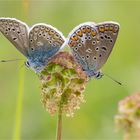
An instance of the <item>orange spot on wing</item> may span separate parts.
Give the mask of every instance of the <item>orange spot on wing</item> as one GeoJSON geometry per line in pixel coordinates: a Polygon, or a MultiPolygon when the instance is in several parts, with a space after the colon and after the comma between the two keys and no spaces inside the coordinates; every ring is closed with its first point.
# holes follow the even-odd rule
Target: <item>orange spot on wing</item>
{"type": "Polygon", "coordinates": [[[105,25],[105,31],[108,31],[109,29],[109,25],[105,25]]]}
{"type": "Polygon", "coordinates": [[[76,43],[71,40],[68,44],[70,47],[75,46],[76,43]]]}
{"type": "Polygon", "coordinates": [[[92,36],[96,36],[97,32],[92,30],[91,32],[92,36]]]}
{"type": "Polygon", "coordinates": [[[113,25],[110,25],[109,30],[112,31],[113,31],[113,25]]]}
{"type": "Polygon", "coordinates": [[[91,32],[91,28],[90,27],[86,27],[86,30],[88,33],[91,32]]]}
{"type": "Polygon", "coordinates": [[[100,26],[99,27],[99,32],[104,32],[105,30],[104,26],[102,25],[100,26]]]}
{"type": "Polygon", "coordinates": [[[86,32],[86,28],[84,27],[81,28],[82,33],[85,33],[86,32]]]}
{"type": "Polygon", "coordinates": [[[82,37],[82,31],[80,29],[76,34],[81,37],[82,37]]]}
{"type": "Polygon", "coordinates": [[[77,41],[78,39],[79,38],[75,35],[74,35],[70,38],[74,41],[77,41]]]}

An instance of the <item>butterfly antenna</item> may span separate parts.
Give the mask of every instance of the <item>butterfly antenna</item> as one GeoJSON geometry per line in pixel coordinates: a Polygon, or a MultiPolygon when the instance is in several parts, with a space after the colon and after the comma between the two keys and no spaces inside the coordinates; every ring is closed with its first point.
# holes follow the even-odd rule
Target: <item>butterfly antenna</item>
{"type": "Polygon", "coordinates": [[[123,84],[112,77],[109,75],[104,73],[102,74],[109,78],[115,82],[120,85],[124,85],[123,84]]]}
{"type": "Polygon", "coordinates": [[[10,62],[22,60],[24,59],[13,59],[11,60],[0,60],[0,62],[10,62]]]}

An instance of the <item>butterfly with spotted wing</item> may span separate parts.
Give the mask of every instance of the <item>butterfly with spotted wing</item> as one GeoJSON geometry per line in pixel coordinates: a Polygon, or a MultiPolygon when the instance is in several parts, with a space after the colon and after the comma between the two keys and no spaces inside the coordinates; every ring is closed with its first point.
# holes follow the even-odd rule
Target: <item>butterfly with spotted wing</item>
{"type": "Polygon", "coordinates": [[[66,42],[72,51],[73,55],[82,68],[86,73],[89,77],[101,78],[104,74],[100,72],[100,68],[105,64],[113,48],[117,38],[119,30],[119,24],[115,22],[112,22],[108,21],[110,22],[105,22],[99,23],[97,24],[92,22],[88,22],[81,24],[73,29],[69,35],[66,42]]]}
{"type": "Polygon", "coordinates": [[[27,59],[26,63],[25,63],[27,67],[29,67],[35,71],[37,73],[41,72],[47,64],[48,62],[51,58],[53,56],[62,48],[65,41],[65,38],[62,33],[55,28],[50,25],[45,24],[41,23],[40,24],[36,24],[32,27],[29,30],[29,27],[24,23],[19,20],[12,18],[0,18],[0,32],[17,48],[27,59]]]}

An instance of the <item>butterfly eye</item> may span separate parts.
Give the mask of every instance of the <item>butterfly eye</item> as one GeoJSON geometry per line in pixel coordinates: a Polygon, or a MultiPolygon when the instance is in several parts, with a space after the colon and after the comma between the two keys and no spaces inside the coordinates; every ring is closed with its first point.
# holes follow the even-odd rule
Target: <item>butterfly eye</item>
{"type": "Polygon", "coordinates": [[[25,64],[29,69],[30,66],[29,61],[26,61],[25,64]]]}
{"type": "Polygon", "coordinates": [[[102,78],[103,74],[101,72],[98,72],[95,74],[95,78],[98,79],[102,78]]]}

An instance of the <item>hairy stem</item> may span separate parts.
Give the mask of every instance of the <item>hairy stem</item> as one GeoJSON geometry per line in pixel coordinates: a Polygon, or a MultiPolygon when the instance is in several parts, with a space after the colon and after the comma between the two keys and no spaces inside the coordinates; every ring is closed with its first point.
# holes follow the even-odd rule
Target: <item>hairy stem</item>
{"type": "Polygon", "coordinates": [[[61,140],[62,132],[62,107],[60,102],[60,104],[58,113],[58,117],[57,128],[57,135],[56,133],[57,137],[56,135],[56,140],[61,140]]]}

